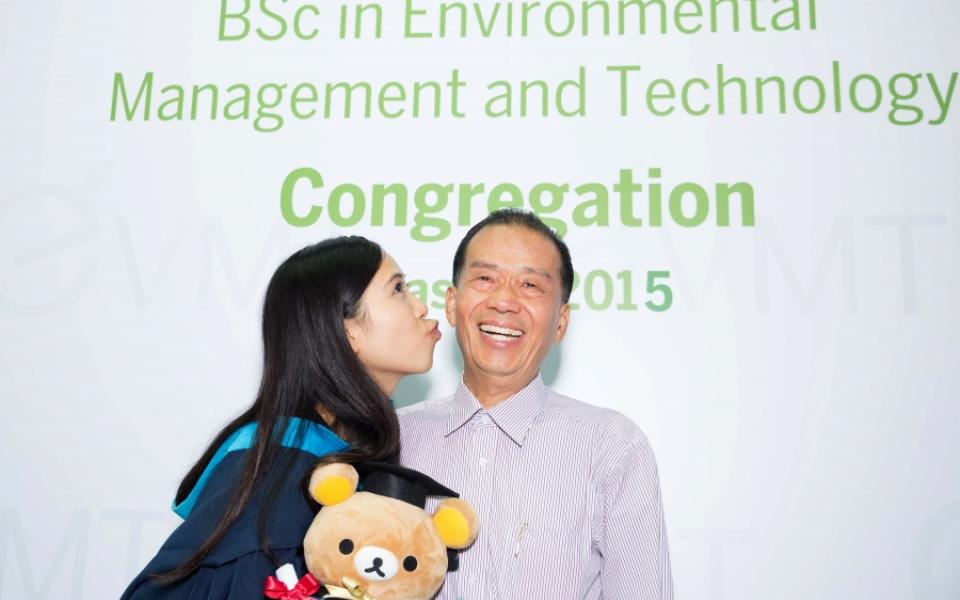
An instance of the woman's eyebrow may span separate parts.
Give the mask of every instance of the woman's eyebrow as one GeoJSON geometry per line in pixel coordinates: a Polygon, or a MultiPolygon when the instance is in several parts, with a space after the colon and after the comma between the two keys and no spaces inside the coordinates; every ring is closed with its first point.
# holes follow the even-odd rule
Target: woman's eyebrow
{"type": "Polygon", "coordinates": [[[392,285],[396,280],[404,281],[405,275],[401,272],[397,272],[392,275],[386,282],[383,287],[388,287],[392,285]]]}

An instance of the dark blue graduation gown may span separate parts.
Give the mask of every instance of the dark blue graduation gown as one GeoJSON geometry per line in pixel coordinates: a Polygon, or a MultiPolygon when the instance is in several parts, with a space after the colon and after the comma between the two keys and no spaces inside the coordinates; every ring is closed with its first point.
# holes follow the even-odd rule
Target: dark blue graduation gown
{"type": "Polygon", "coordinates": [[[120,600],[183,600],[262,599],[265,580],[283,563],[294,564],[299,577],[307,573],[303,555],[303,538],[316,513],[305,497],[303,483],[321,454],[343,448],[345,444],[321,426],[310,423],[310,427],[323,428],[323,437],[318,444],[315,435],[307,451],[301,447],[284,447],[275,465],[282,465],[287,458],[293,459],[290,474],[283,483],[267,522],[266,532],[277,562],[273,562],[263,551],[258,537],[256,524],[266,487],[260,485],[236,522],[221,541],[203,561],[201,567],[186,579],[168,586],[159,587],[150,580],[150,574],[168,571],[182,563],[206,538],[216,525],[230,500],[235,482],[239,477],[247,450],[230,451],[212,468],[186,519],[169,537],[155,556],[129,586],[120,600]]]}

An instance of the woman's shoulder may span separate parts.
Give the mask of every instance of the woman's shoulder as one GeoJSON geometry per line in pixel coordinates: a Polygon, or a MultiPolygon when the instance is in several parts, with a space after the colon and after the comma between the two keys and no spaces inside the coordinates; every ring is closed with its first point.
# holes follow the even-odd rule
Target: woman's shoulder
{"type": "MultiPolygon", "coordinates": [[[[291,448],[281,448],[274,463],[251,494],[250,499],[224,537],[208,556],[206,563],[214,564],[230,560],[261,548],[257,533],[257,520],[262,510],[267,510],[265,523],[271,545],[277,548],[299,546],[314,512],[304,493],[304,483],[317,459],[315,455],[291,448]]],[[[231,500],[242,473],[247,451],[229,453],[214,469],[187,517],[171,534],[158,553],[158,558],[165,558],[163,562],[175,566],[201,546],[218,524],[231,500]]]]}
{"type": "Polygon", "coordinates": [[[233,436],[223,445],[230,447],[208,465],[190,496],[189,509],[178,513],[186,518],[171,534],[155,556],[128,589],[123,598],[207,598],[204,594],[196,595],[186,589],[208,579],[212,590],[239,577],[246,581],[260,580],[260,586],[275,567],[269,560],[258,568],[263,553],[258,524],[262,514],[270,549],[279,554],[292,554],[290,562],[302,553],[303,538],[316,512],[305,494],[305,483],[319,457],[346,448],[346,444],[323,426],[307,422],[295,437],[289,437],[292,427],[288,429],[275,458],[252,493],[250,499],[226,534],[204,559],[199,570],[185,581],[161,589],[150,584],[150,574],[167,572],[180,565],[198,549],[215,529],[230,503],[244,470],[250,444],[236,443],[244,436],[233,436]],[[243,566],[243,573],[234,572],[243,566]]]}

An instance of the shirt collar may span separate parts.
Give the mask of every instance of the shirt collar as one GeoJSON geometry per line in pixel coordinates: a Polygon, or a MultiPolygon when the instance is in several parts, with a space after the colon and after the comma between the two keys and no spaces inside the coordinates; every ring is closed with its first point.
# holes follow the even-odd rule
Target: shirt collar
{"type": "MultiPolygon", "coordinates": [[[[546,401],[548,391],[539,374],[525,387],[499,403],[490,410],[486,411],[497,427],[509,436],[518,446],[522,446],[532,424],[542,411],[546,401]]],[[[449,436],[469,422],[479,412],[485,410],[461,379],[454,395],[453,406],[447,424],[445,436],[449,436]]]]}

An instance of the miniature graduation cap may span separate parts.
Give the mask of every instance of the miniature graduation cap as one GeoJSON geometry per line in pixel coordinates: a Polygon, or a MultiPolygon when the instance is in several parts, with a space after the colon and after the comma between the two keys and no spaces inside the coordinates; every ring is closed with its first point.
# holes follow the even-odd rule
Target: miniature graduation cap
{"type": "Polygon", "coordinates": [[[416,470],[384,462],[369,461],[354,465],[360,475],[360,481],[363,490],[372,493],[401,500],[425,509],[427,496],[459,497],[458,493],[444,486],[430,477],[416,470]]]}
{"type": "MultiPolygon", "coordinates": [[[[360,481],[363,491],[397,499],[425,510],[427,496],[438,496],[459,498],[459,494],[426,475],[416,470],[385,462],[369,461],[353,465],[360,476],[360,481]]],[[[448,572],[456,571],[459,565],[458,552],[453,549],[447,549],[448,572]]]]}

